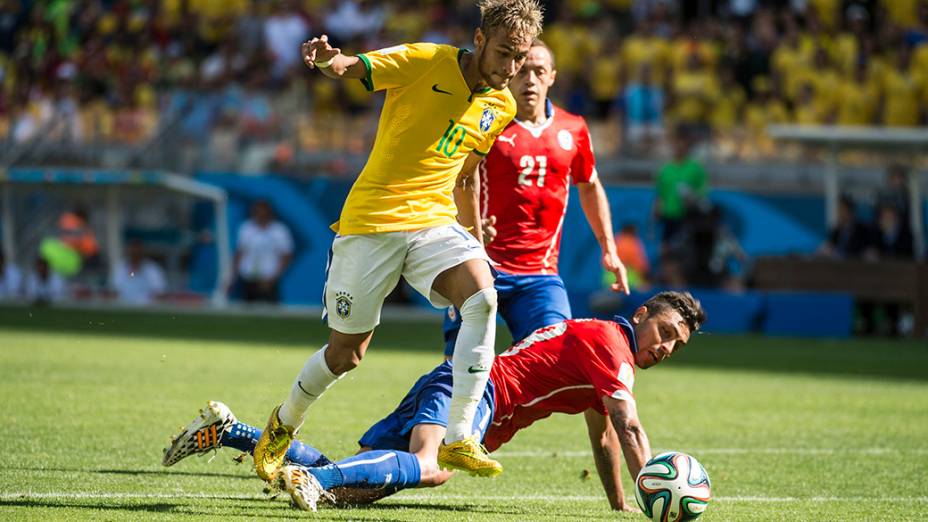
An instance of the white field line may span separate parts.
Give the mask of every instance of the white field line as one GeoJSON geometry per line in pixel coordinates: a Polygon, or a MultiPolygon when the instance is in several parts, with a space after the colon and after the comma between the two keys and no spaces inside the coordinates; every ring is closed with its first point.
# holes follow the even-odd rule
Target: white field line
{"type": "MultiPolygon", "coordinates": [[[[197,499],[220,500],[268,500],[265,495],[178,493],[126,493],[86,492],[20,492],[0,494],[0,500],[82,499],[93,500],[197,499]]],[[[873,497],[852,496],[778,497],[750,496],[724,496],[712,498],[712,502],[751,503],[796,503],[811,502],[816,503],[839,502],[909,502],[928,503],[928,496],[895,496],[873,497]]],[[[476,500],[501,501],[518,501],[531,500],[557,503],[562,502],[601,502],[606,499],[601,496],[534,495],[489,496],[475,495],[432,495],[412,494],[392,497],[397,500],[416,501],[472,501],[476,500]]]]}
{"type": "MultiPolygon", "coordinates": [[[[657,454],[667,451],[684,451],[694,456],[705,455],[802,455],[914,455],[928,455],[928,448],[916,448],[908,449],[875,447],[873,448],[708,448],[673,450],[667,449],[655,449],[652,453],[657,454]]],[[[494,457],[528,458],[533,457],[563,457],[568,458],[591,457],[592,453],[586,450],[575,451],[540,450],[508,451],[504,450],[492,453],[494,457]]]]}

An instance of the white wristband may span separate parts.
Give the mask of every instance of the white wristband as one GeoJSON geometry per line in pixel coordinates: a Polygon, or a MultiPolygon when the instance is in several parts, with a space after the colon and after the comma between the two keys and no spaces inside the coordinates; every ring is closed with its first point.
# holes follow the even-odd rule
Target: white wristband
{"type": "Polygon", "coordinates": [[[314,66],[321,69],[330,67],[334,61],[334,57],[333,57],[328,60],[323,62],[313,62],[314,66]]]}

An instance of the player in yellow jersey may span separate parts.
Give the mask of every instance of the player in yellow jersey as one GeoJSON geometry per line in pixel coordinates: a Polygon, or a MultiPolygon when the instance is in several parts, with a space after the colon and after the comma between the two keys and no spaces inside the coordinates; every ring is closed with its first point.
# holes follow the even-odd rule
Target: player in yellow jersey
{"type": "Polygon", "coordinates": [[[309,406],[338,379],[360,363],[379,321],[382,302],[401,277],[439,308],[456,305],[463,319],[453,358],[453,390],[444,441],[438,450],[436,466],[461,469],[483,476],[497,475],[503,468],[486,454],[473,434],[476,409],[484,393],[494,355],[497,298],[479,224],[477,167],[499,134],[515,116],[516,104],[507,86],[525,60],[532,43],[541,31],[542,15],[538,0],[481,0],[481,26],[474,31],[474,52],[449,46],[423,43],[399,45],[354,56],[343,55],[324,35],[303,44],[302,53],[305,64],[331,78],[360,80],[368,90],[387,90],[373,150],[347,198],[339,221],[332,227],[337,234],[331,249],[324,294],[326,317],[331,331],[327,345],[310,357],[299,374],[286,401],[273,411],[254,452],[256,471],[265,480],[275,480],[290,443],[309,406]]]}

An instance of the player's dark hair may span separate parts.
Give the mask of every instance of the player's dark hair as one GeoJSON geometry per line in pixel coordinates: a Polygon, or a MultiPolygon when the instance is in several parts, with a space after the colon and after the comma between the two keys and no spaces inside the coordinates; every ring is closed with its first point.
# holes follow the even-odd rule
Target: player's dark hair
{"type": "Polygon", "coordinates": [[[540,47],[545,49],[549,55],[550,59],[551,66],[551,70],[556,70],[556,64],[554,54],[550,48],[544,41],[539,38],[535,38],[532,43],[530,47],[540,47]]]}
{"type": "Polygon", "coordinates": [[[706,320],[706,314],[699,301],[692,296],[689,292],[671,291],[664,291],[653,296],[642,305],[647,308],[649,317],[667,310],[676,310],[681,316],[686,323],[691,333],[695,333],[706,320]]]}

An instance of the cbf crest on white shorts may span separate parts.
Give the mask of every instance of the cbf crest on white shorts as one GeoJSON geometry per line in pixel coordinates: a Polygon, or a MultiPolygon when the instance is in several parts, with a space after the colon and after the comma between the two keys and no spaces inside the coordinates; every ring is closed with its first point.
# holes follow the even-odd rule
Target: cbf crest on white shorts
{"type": "Polygon", "coordinates": [[[350,294],[343,291],[336,292],[336,314],[343,319],[347,319],[351,316],[352,298],[350,294]]]}

